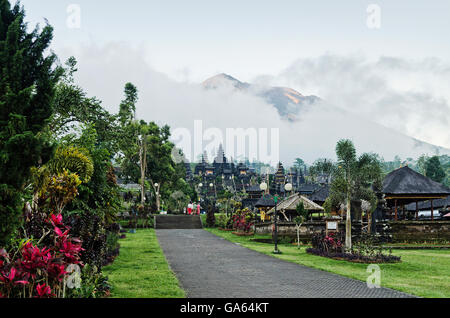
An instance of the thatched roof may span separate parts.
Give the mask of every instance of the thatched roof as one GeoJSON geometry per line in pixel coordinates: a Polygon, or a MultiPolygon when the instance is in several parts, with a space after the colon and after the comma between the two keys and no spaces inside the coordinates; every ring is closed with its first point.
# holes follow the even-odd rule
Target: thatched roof
{"type": "Polygon", "coordinates": [[[450,189],[441,184],[434,181],[420,174],[406,166],[396,170],[387,175],[383,183],[383,193],[387,195],[415,195],[419,194],[424,195],[443,195],[445,196],[450,195],[450,189]]]}
{"type": "MultiPolygon", "coordinates": [[[[297,193],[289,197],[280,202],[277,206],[277,210],[291,211],[295,211],[297,207],[300,202],[303,202],[305,209],[309,211],[323,211],[324,209],[319,205],[310,200],[304,196],[301,195],[297,193]]],[[[267,213],[269,214],[274,212],[274,209],[272,209],[267,213]]]]}
{"type": "Polygon", "coordinates": [[[311,201],[318,202],[325,202],[328,197],[329,197],[330,193],[330,186],[326,185],[321,188],[315,191],[309,198],[311,201]]]}
{"type": "MultiPolygon", "coordinates": [[[[441,199],[433,200],[433,208],[436,209],[441,209],[443,208],[450,207],[450,196],[449,196],[445,199],[441,199]]],[[[419,202],[418,205],[419,211],[427,210],[431,210],[431,201],[422,201],[424,202],[419,202]]],[[[407,204],[406,209],[409,211],[416,211],[416,203],[412,203],[408,205],[407,204]]]]}
{"type": "Polygon", "coordinates": [[[256,202],[255,207],[260,208],[269,207],[273,207],[275,206],[275,202],[273,197],[271,195],[265,194],[267,195],[264,195],[256,202]]]}

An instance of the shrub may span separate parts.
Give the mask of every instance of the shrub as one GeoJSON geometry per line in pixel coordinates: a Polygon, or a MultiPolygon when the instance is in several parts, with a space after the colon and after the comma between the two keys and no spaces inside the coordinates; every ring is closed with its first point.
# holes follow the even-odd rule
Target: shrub
{"type": "Polygon", "coordinates": [[[224,214],[221,214],[217,216],[216,220],[216,224],[219,228],[226,229],[232,229],[232,218],[224,214]]]}
{"type": "Polygon", "coordinates": [[[51,229],[45,232],[35,245],[31,239],[20,241],[15,248],[9,253],[5,250],[0,250],[0,294],[6,297],[29,298],[35,297],[40,298],[65,297],[66,293],[64,277],[67,273],[66,270],[69,265],[76,265],[83,266],[80,255],[83,250],[81,241],[72,237],[69,233],[69,229],[63,222],[61,215],[53,215],[47,221],[47,227],[51,229]],[[51,244],[43,247],[38,246],[46,237],[51,244]]]}
{"type": "Polygon", "coordinates": [[[232,216],[233,222],[233,229],[237,230],[238,232],[242,232],[246,233],[250,232],[252,225],[253,227],[254,214],[247,208],[244,209],[235,211],[237,212],[232,216]]]}
{"type": "Polygon", "coordinates": [[[212,228],[210,227],[215,227],[216,225],[215,211],[215,207],[212,205],[211,204],[208,208],[207,212],[206,221],[206,226],[212,228]]]}
{"type": "Polygon", "coordinates": [[[307,249],[306,252],[314,255],[338,259],[342,259],[354,262],[367,263],[391,263],[400,262],[402,258],[392,255],[390,250],[388,255],[384,254],[382,246],[374,244],[374,239],[370,236],[363,236],[359,238],[359,240],[354,243],[352,250],[346,252],[343,245],[344,237],[343,239],[344,233],[331,233],[328,235],[322,233],[318,234],[315,234],[312,239],[312,248],[307,249]]]}

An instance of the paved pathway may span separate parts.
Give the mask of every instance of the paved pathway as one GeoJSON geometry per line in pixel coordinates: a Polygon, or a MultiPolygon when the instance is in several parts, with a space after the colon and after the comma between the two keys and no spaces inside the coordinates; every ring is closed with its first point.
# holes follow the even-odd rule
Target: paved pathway
{"type": "Polygon", "coordinates": [[[204,230],[157,230],[157,237],[171,267],[177,276],[188,297],[194,298],[281,298],[336,297],[340,298],[369,297],[383,298],[408,297],[409,295],[386,288],[375,289],[369,289],[366,283],[281,260],[247,249],[212,234],[204,230]]]}

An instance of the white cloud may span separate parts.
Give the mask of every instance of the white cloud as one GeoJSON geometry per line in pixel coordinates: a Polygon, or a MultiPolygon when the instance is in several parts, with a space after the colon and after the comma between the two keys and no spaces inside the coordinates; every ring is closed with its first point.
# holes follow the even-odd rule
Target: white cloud
{"type": "Polygon", "coordinates": [[[303,114],[302,120],[297,123],[288,123],[280,119],[276,110],[261,98],[238,92],[232,92],[226,89],[207,91],[198,84],[174,81],[165,75],[152,69],[146,61],[147,52],[141,48],[133,49],[125,44],[111,43],[104,46],[89,45],[75,49],[67,48],[59,53],[63,57],[74,55],[79,61],[77,79],[80,85],[86,89],[89,95],[99,97],[109,111],[117,112],[120,101],[123,97],[123,88],[126,82],[133,82],[139,90],[138,116],[144,120],[167,124],[174,128],[186,128],[192,132],[195,120],[203,120],[204,130],[210,127],[217,128],[225,133],[226,128],[280,128],[280,159],[289,166],[297,156],[303,158],[309,163],[320,157],[334,157],[335,143],[342,138],[352,138],[359,152],[376,152],[390,160],[396,155],[403,157],[416,157],[425,152],[434,152],[432,148],[420,147],[410,138],[372,122],[371,119],[380,122],[390,118],[399,118],[398,125],[392,124],[400,131],[409,132],[411,125],[419,126],[422,117],[424,130],[417,128],[418,134],[425,136],[433,129],[439,133],[441,144],[449,141],[445,131],[440,131],[449,116],[442,110],[449,105],[444,101],[422,92],[398,92],[383,75],[383,68],[390,70],[393,63],[396,68],[412,67],[392,60],[383,60],[373,63],[368,62],[362,58],[326,56],[316,59],[300,60],[277,77],[264,76],[259,79],[259,83],[268,83],[274,81],[283,81],[297,88],[305,88],[301,92],[312,92],[345,110],[326,104],[315,105],[313,109],[303,114]],[[434,117],[425,113],[431,107],[441,114],[434,117]],[[423,106],[432,101],[431,106],[423,106]]]}

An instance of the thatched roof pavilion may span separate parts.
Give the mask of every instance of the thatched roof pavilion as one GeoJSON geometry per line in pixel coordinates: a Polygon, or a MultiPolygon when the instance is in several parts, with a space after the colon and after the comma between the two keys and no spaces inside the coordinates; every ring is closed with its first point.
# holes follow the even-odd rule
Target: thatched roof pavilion
{"type": "Polygon", "coordinates": [[[387,175],[383,183],[383,189],[382,191],[389,207],[394,207],[396,221],[398,218],[398,206],[404,206],[411,203],[416,203],[416,218],[418,213],[418,202],[430,200],[431,209],[433,212],[433,200],[444,199],[450,195],[450,189],[441,184],[426,177],[406,166],[396,170],[387,175]]]}
{"type": "Polygon", "coordinates": [[[270,208],[275,207],[276,204],[274,199],[273,196],[269,195],[270,194],[265,194],[256,202],[255,207],[258,208],[270,208]]]}
{"type": "MultiPolygon", "coordinates": [[[[297,193],[288,197],[282,201],[277,205],[277,211],[284,215],[287,220],[289,220],[289,216],[292,216],[295,212],[298,205],[303,201],[304,208],[311,213],[314,212],[319,212],[319,213],[324,211],[323,207],[315,203],[304,196],[298,193],[297,193]]],[[[273,207],[268,213],[269,215],[275,212],[273,207]]]]}

